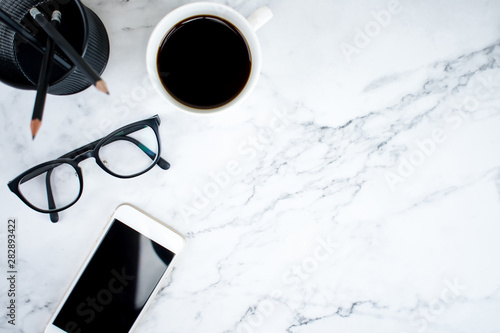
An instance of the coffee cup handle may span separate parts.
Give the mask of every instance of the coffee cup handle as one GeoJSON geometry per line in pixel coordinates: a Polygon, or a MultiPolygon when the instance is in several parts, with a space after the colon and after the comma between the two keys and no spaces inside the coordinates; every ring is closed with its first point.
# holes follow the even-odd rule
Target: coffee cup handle
{"type": "Polygon", "coordinates": [[[259,29],[270,20],[273,16],[273,14],[269,7],[265,6],[262,6],[249,16],[247,19],[254,31],[256,31],[259,29]]]}

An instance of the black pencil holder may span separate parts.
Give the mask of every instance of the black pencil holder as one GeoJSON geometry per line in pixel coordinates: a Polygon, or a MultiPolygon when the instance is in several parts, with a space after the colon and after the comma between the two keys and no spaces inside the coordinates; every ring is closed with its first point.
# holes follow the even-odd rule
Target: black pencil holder
{"type": "MultiPolygon", "coordinates": [[[[109,56],[109,39],[103,23],[94,12],[85,6],[78,0],[0,0],[0,6],[13,20],[26,28],[44,46],[48,35],[34,21],[29,13],[30,9],[35,6],[50,19],[52,12],[58,9],[62,14],[62,19],[59,31],[83,58],[97,73],[102,74],[107,64],[109,56]]],[[[27,43],[10,28],[0,21],[0,80],[6,84],[21,89],[36,90],[43,57],[43,54],[27,43]]],[[[72,63],[57,46],[55,51],[66,64],[66,66],[54,61],[50,75],[48,93],[55,95],[67,95],[77,93],[90,87],[91,83],[81,71],[77,68],[72,63]]]]}

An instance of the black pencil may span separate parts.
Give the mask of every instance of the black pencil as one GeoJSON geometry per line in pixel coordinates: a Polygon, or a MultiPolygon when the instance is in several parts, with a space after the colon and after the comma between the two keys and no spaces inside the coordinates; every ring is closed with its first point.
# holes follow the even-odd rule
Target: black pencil
{"type": "MultiPolygon", "coordinates": [[[[31,124],[31,128],[33,140],[41,126],[46,97],[50,81],[50,76],[55,48],[54,41],[48,36],[46,44],[46,52],[43,58],[38,82],[37,93],[35,101],[31,124]]],[[[52,26],[57,29],[61,21],[61,12],[56,10],[52,15],[51,22],[52,26]]]]}
{"type": "Polygon", "coordinates": [[[88,64],[81,56],[71,45],[50,23],[40,11],[36,8],[31,8],[30,13],[35,20],[42,28],[54,41],[61,49],[70,59],[87,77],[93,85],[95,85],[98,90],[103,92],[109,94],[106,84],[95,71],[88,64]]]}
{"type": "MultiPolygon", "coordinates": [[[[30,44],[30,45],[41,53],[45,54],[46,49],[42,46],[38,40],[32,35],[22,26],[14,21],[9,15],[0,8],[0,21],[4,22],[8,26],[14,31],[25,41],[30,44]]],[[[59,55],[55,54],[54,57],[55,61],[65,69],[67,70],[72,67],[66,60],[62,59],[59,55]]]]}

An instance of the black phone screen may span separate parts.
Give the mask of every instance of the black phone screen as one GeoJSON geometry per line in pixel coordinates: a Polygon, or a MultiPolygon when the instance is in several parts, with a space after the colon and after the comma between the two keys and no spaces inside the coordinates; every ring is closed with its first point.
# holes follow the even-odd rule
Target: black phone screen
{"type": "Polygon", "coordinates": [[[69,333],[102,332],[128,332],[174,257],[173,253],[121,222],[115,219],[60,311],[52,324],[69,333]]]}

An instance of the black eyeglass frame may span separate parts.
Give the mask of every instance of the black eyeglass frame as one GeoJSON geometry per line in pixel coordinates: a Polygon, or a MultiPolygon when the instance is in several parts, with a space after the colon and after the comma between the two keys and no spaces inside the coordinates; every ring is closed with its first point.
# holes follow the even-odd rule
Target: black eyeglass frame
{"type": "Polygon", "coordinates": [[[83,192],[83,175],[82,170],[79,166],[79,163],[89,158],[94,158],[96,163],[106,172],[115,177],[124,179],[133,178],[143,174],[150,170],[156,165],[165,170],[170,169],[170,164],[161,157],[161,147],[159,131],[159,126],[161,122],[159,116],[155,115],[153,117],[124,126],[116,130],[104,137],[61,156],[57,159],[40,164],[22,173],[8,183],[9,189],[14,193],[28,206],[37,212],[50,214],[51,222],[57,222],[58,218],[57,213],[66,209],[74,205],[80,198],[83,192]],[[117,140],[128,140],[135,144],[154,161],[146,169],[131,175],[119,175],[107,168],[101,160],[99,156],[99,151],[103,146],[117,140]],[[61,164],[68,164],[75,170],[78,176],[80,185],[79,193],[75,200],[63,207],[50,209],[50,205],[55,207],[55,205],[50,184],[50,174],[52,169],[61,164]],[[43,209],[35,206],[26,199],[19,189],[23,179],[29,175],[30,177],[26,181],[44,173],[47,172],[46,183],[47,193],[49,204],[49,209],[43,209]],[[156,138],[158,150],[156,154],[137,140],[126,135],[146,127],[150,127],[154,131],[156,138]]]}

